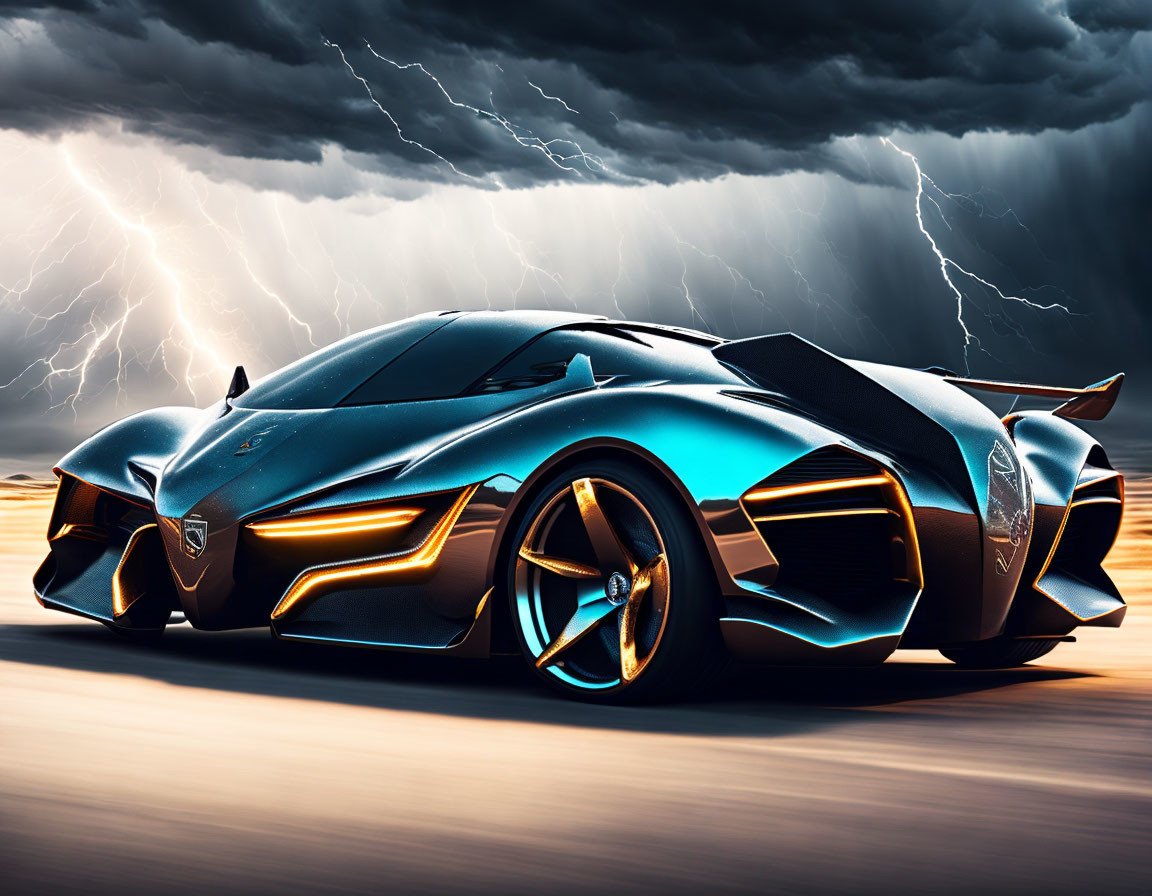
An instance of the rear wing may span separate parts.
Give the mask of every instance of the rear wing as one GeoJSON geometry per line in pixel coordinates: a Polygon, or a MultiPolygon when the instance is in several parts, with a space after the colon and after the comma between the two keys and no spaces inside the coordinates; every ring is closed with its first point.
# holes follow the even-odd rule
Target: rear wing
{"type": "Polygon", "coordinates": [[[1070,419],[1091,420],[1101,420],[1105,418],[1115,403],[1123,383],[1124,373],[1119,373],[1110,378],[1080,389],[975,379],[946,374],[942,378],[951,384],[981,391],[1059,399],[1066,400],[1052,411],[1054,415],[1070,419]]]}

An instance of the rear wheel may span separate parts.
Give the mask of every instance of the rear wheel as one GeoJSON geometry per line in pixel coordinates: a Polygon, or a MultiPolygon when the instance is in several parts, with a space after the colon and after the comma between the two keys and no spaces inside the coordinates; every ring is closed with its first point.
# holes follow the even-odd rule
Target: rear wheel
{"type": "Polygon", "coordinates": [[[1059,638],[1045,639],[1015,639],[999,637],[967,645],[941,648],[940,653],[953,662],[965,668],[986,669],[1019,667],[1048,653],[1061,642],[1059,638]]]}
{"type": "Polygon", "coordinates": [[[532,500],[516,533],[508,574],[512,618],[522,650],[535,672],[552,686],[571,696],[605,702],[668,699],[704,682],[721,665],[723,654],[714,600],[715,583],[693,523],[680,499],[655,475],[615,460],[577,466],[548,482],[532,500]]]}

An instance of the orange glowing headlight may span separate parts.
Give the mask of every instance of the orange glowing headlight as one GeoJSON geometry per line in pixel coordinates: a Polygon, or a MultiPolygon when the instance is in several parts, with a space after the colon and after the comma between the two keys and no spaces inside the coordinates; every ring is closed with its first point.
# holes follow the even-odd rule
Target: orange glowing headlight
{"type": "Polygon", "coordinates": [[[309,593],[318,587],[336,582],[380,577],[429,568],[435,564],[452,529],[468,502],[478,489],[478,485],[472,485],[463,491],[440,519],[421,545],[409,553],[384,559],[370,559],[339,566],[313,568],[301,573],[271,613],[272,620],[279,620],[299,606],[309,593]]]}
{"type": "Polygon", "coordinates": [[[272,538],[306,538],[357,533],[402,527],[411,523],[422,513],[422,509],[402,508],[392,508],[379,511],[337,515],[313,515],[281,520],[251,523],[247,528],[258,536],[272,538]]]}

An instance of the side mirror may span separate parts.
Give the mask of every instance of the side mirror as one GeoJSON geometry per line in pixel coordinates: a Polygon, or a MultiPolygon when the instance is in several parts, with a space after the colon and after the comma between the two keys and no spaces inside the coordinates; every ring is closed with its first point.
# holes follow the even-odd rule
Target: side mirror
{"type": "Polygon", "coordinates": [[[567,364],[563,381],[566,387],[570,389],[594,388],[596,384],[590,358],[587,354],[577,353],[567,364]]]}
{"type": "Polygon", "coordinates": [[[240,396],[249,389],[249,382],[244,367],[241,365],[236,367],[225,398],[230,401],[240,396]]]}

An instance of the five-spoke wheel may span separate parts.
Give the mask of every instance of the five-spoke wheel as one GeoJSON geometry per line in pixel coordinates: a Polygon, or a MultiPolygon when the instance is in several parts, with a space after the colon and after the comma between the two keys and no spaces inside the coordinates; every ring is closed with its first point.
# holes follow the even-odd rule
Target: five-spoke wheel
{"type": "Polygon", "coordinates": [[[698,543],[682,505],[650,474],[611,463],[573,469],[541,488],[518,529],[511,567],[512,616],[523,648],[532,666],[549,682],[572,694],[612,699],[680,690],[716,666],[703,660],[717,648],[716,622],[698,543]]]}

